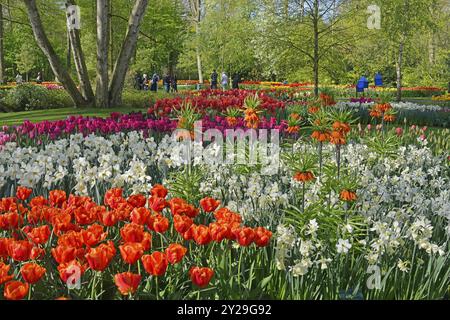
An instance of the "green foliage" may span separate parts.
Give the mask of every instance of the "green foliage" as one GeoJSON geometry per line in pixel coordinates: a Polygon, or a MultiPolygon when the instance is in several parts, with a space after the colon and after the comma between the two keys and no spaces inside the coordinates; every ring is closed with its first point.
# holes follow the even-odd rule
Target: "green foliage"
{"type": "Polygon", "coordinates": [[[52,106],[49,104],[50,98],[49,90],[40,86],[29,84],[24,84],[16,87],[8,91],[3,101],[12,111],[23,111],[43,109],[47,109],[52,106]]]}

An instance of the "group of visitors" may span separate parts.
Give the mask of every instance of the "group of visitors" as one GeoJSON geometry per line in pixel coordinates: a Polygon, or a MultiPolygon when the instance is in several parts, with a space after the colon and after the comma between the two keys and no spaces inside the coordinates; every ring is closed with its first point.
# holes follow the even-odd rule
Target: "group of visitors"
{"type": "MultiPolygon", "coordinates": [[[[137,72],[135,76],[135,89],[139,90],[143,90],[147,91],[148,90],[152,91],[157,92],[158,88],[158,83],[160,80],[160,76],[156,73],[153,74],[151,78],[146,74],[142,74],[137,72]]],[[[177,79],[176,75],[171,75],[167,74],[162,77],[164,90],[167,92],[178,92],[177,83],[177,79]]]]}
{"type": "MultiPolygon", "coordinates": [[[[229,83],[229,78],[225,71],[223,71],[221,75],[221,86],[224,91],[228,89],[229,83]]],[[[216,70],[213,70],[213,72],[211,75],[211,89],[218,89],[218,80],[219,76],[216,70]]],[[[232,78],[232,80],[231,85],[232,89],[239,89],[239,84],[241,81],[241,77],[239,73],[235,73],[232,78]]]]}
{"type": "MultiPolygon", "coordinates": [[[[39,71],[36,78],[36,83],[38,84],[42,84],[43,82],[43,76],[42,72],[39,71]]],[[[15,78],[16,85],[17,84],[22,84],[24,81],[22,75],[19,73],[18,73],[15,78]]]]}

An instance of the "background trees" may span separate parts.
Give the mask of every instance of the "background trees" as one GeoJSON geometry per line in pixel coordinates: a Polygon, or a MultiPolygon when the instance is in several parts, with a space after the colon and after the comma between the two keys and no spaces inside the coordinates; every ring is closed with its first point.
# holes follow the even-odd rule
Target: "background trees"
{"type": "Polygon", "coordinates": [[[132,0],[123,1],[111,0],[0,0],[0,81],[12,81],[18,72],[34,80],[38,71],[43,71],[45,80],[60,80],[78,105],[96,105],[104,107],[120,104],[120,98],[123,87],[131,84],[135,72],[177,74],[178,78],[206,80],[213,69],[230,73],[240,72],[244,79],[303,81],[315,83],[317,88],[320,83],[354,83],[363,73],[370,78],[377,70],[382,73],[387,84],[394,86],[435,85],[446,86],[449,78],[450,62],[449,35],[450,6],[447,0],[380,0],[376,2],[381,10],[381,29],[367,29],[367,8],[374,1],[364,0],[156,0],[151,2],[132,0]],[[81,8],[82,29],[78,30],[67,30],[65,7],[73,3],[81,8]],[[134,8],[139,15],[135,18],[131,13],[134,8]],[[52,47],[52,52],[43,49],[52,47]],[[42,35],[49,41],[43,41],[42,35]]]}

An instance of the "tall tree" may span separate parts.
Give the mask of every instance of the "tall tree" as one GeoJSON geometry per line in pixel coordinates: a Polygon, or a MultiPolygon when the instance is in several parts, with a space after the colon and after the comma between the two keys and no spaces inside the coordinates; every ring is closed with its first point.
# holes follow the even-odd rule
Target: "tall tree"
{"type": "Polygon", "coordinates": [[[0,2],[0,84],[3,84],[5,80],[5,74],[4,76],[5,68],[4,49],[4,31],[3,12],[3,6],[0,2]]]}
{"type": "MultiPolygon", "coordinates": [[[[45,32],[36,2],[35,0],[23,0],[27,10],[27,14],[32,27],[34,36],[39,46],[48,60],[51,67],[54,73],[70,95],[77,106],[94,106],[97,100],[94,95],[87,70],[83,50],[81,46],[80,36],[80,32],[75,28],[69,31],[73,54],[78,77],[80,82],[80,91],[77,87],[69,72],[63,65],[59,57],[56,53],[45,32]]],[[[100,89],[98,93],[101,96],[97,99],[102,107],[113,106],[117,106],[121,104],[122,93],[124,86],[125,78],[129,65],[130,60],[135,49],[138,37],[140,24],[145,13],[148,4],[148,0],[136,0],[129,18],[127,30],[118,59],[115,63],[114,69],[109,86],[108,99],[104,100],[105,94],[105,63],[108,59],[107,52],[104,47],[104,43],[105,39],[98,39],[97,43],[100,43],[98,62],[101,73],[98,81],[100,89]]],[[[99,32],[97,36],[102,38],[105,33],[105,27],[103,19],[97,19],[99,32]]],[[[103,17],[108,8],[100,5],[99,14],[103,17]]],[[[75,1],[67,0],[66,5],[75,5],[75,1]]]]}
{"type": "Polygon", "coordinates": [[[201,54],[201,32],[200,27],[202,19],[202,0],[188,0],[188,7],[190,14],[190,19],[195,29],[195,47],[196,55],[197,67],[199,82],[203,83],[202,57],[201,54]]]}

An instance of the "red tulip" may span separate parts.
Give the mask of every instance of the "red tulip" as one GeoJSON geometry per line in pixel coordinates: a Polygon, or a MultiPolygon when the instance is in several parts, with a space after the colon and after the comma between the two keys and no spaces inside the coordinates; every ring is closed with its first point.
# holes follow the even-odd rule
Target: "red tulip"
{"type": "Polygon", "coordinates": [[[167,257],[165,253],[160,252],[156,251],[158,252],[154,252],[150,255],[146,255],[142,256],[142,260],[144,268],[147,272],[148,273],[154,276],[161,276],[165,274],[168,265],[168,261],[167,257]]]}
{"type": "Polygon", "coordinates": [[[125,273],[116,274],[114,277],[114,281],[118,289],[122,295],[125,295],[134,294],[137,290],[142,278],[141,275],[132,273],[130,272],[123,272],[125,273]]]}
{"type": "Polygon", "coordinates": [[[28,199],[32,192],[32,189],[31,189],[24,187],[18,187],[16,193],[16,197],[21,200],[26,201],[24,200],[28,199]]]}
{"type": "Polygon", "coordinates": [[[139,243],[126,243],[123,245],[119,246],[119,248],[122,258],[125,262],[129,264],[133,264],[137,262],[142,256],[144,252],[143,244],[139,243]]]}
{"type": "Polygon", "coordinates": [[[19,281],[10,281],[5,285],[4,290],[4,297],[8,300],[21,300],[28,295],[29,287],[28,283],[23,283],[19,281]]]}
{"type": "Polygon", "coordinates": [[[35,263],[27,263],[22,266],[22,267],[20,271],[23,278],[26,282],[30,284],[34,284],[38,282],[44,275],[46,273],[46,269],[43,267],[35,263]]]}
{"type": "Polygon", "coordinates": [[[220,201],[218,201],[214,199],[209,197],[206,197],[200,200],[200,204],[203,210],[208,213],[215,211],[220,204],[220,201]]]}
{"type": "Polygon", "coordinates": [[[170,244],[166,250],[167,259],[171,264],[175,264],[180,262],[186,253],[187,252],[187,248],[179,244],[170,244]]]}
{"type": "Polygon", "coordinates": [[[205,267],[192,267],[189,272],[189,274],[191,278],[193,284],[201,288],[203,288],[207,286],[211,280],[214,274],[214,272],[211,268],[205,267]]]}

